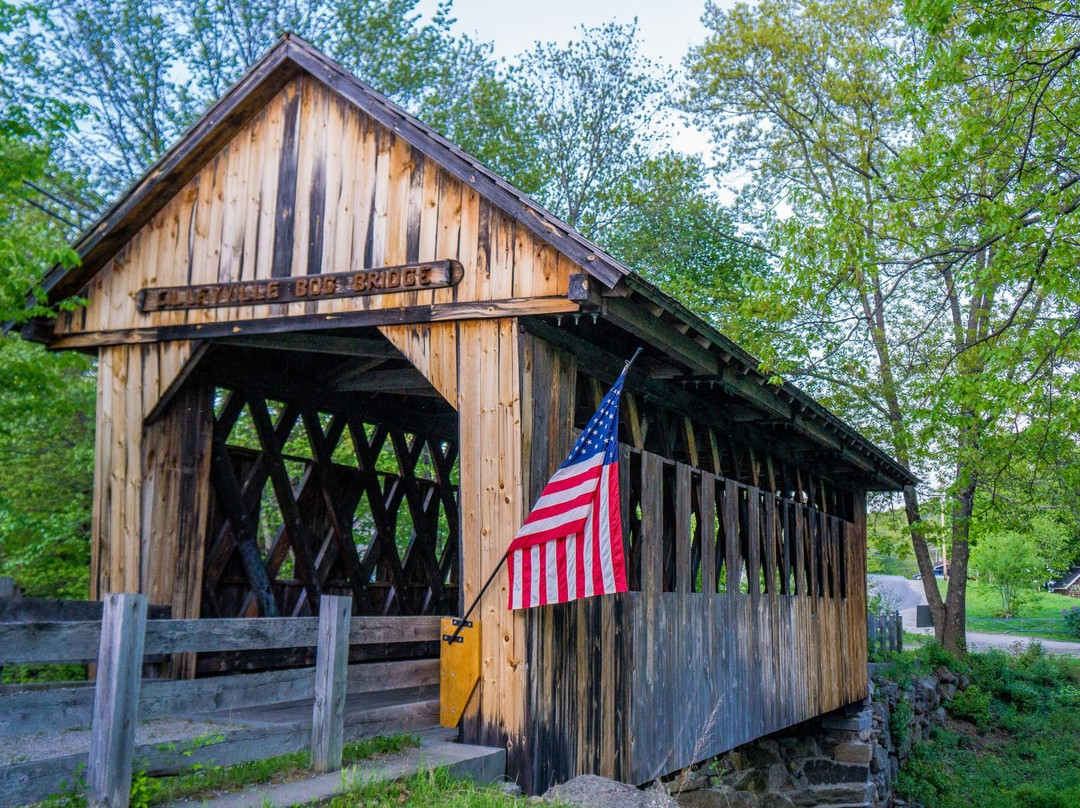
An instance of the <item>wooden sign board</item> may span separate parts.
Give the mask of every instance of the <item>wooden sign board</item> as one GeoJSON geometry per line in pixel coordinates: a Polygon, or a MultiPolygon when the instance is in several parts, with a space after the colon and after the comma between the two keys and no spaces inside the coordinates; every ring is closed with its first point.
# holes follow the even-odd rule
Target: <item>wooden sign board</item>
{"type": "Polygon", "coordinates": [[[440,261],[326,274],[310,275],[256,281],[223,283],[177,287],[153,287],[140,290],[138,297],[138,309],[144,313],[159,311],[316,301],[324,299],[363,296],[449,287],[457,284],[463,276],[463,267],[457,260],[440,261]]]}

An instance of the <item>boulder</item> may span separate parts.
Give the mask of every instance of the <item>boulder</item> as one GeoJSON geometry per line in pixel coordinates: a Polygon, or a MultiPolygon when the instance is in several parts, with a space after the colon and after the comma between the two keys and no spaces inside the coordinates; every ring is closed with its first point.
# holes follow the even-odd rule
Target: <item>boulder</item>
{"type": "Polygon", "coordinates": [[[727,786],[722,786],[717,788],[703,789],[681,794],[676,797],[677,804],[682,808],[758,808],[757,798],[748,792],[741,792],[727,786]]]}
{"type": "Polygon", "coordinates": [[[553,786],[544,793],[543,800],[549,803],[556,802],[576,808],[678,808],[679,803],[672,797],[656,791],[643,791],[633,786],[594,775],[582,775],[559,785],[553,786]]]}

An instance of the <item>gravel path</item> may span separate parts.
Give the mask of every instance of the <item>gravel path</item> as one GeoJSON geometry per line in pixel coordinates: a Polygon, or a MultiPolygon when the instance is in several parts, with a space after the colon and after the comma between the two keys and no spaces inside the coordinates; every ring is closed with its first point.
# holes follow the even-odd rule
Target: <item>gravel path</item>
{"type": "MultiPolygon", "coordinates": [[[[20,736],[0,737],[0,767],[37,760],[89,753],[90,729],[43,732],[20,736]]],[[[155,744],[189,740],[237,729],[237,725],[175,719],[163,719],[141,723],[136,730],[136,745],[155,744]]]]}

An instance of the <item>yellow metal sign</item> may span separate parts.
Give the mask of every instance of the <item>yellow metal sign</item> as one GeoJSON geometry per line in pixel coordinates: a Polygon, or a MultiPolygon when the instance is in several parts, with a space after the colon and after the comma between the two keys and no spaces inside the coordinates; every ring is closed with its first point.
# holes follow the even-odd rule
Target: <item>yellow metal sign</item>
{"type": "Polygon", "coordinates": [[[461,621],[455,618],[443,618],[441,623],[440,686],[440,724],[445,727],[457,727],[479,680],[481,659],[479,621],[470,621],[461,626],[461,621]],[[452,636],[452,641],[447,641],[452,636]]]}

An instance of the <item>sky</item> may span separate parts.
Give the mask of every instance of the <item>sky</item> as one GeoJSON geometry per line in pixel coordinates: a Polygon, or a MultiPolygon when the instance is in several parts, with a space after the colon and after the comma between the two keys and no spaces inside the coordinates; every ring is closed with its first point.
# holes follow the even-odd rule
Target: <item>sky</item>
{"type": "MultiPolygon", "coordinates": [[[[703,41],[707,33],[700,20],[706,0],[544,0],[540,2],[522,2],[518,0],[453,0],[453,16],[457,18],[456,31],[493,43],[496,57],[510,58],[528,49],[537,41],[552,41],[563,43],[575,37],[575,27],[582,24],[592,27],[611,21],[630,23],[637,17],[643,54],[653,60],[677,68],[690,47],[703,41]]],[[[709,156],[708,140],[703,134],[679,122],[671,133],[672,146],[682,151],[709,156]]],[[[427,14],[436,8],[438,0],[422,0],[418,7],[427,14]]],[[[714,0],[722,9],[734,6],[734,0],[714,0]]]]}

